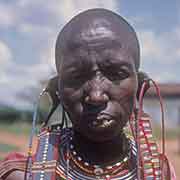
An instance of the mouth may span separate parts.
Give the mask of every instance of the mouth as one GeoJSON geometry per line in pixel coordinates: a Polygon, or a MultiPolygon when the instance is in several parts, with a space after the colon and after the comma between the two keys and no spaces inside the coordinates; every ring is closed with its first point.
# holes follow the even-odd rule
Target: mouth
{"type": "Polygon", "coordinates": [[[88,127],[95,130],[102,130],[107,128],[111,128],[115,125],[115,121],[116,122],[114,117],[108,114],[104,113],[99,113],[101,114],[88,114],[90,115],[86,116],[87,121],[88,119],[88,127]]]}

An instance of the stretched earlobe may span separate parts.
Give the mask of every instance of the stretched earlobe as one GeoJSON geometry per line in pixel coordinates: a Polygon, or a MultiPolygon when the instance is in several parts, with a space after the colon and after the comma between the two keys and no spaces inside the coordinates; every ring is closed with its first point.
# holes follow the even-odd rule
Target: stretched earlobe
{"type": "Polygon", "coordinates": [[[138,77],[138,88],[136,96],[137,100],[139,101],[140,92],[143,84],[145,82],[147,82],[146,85],[143,96],[144,96],[144,95],[150,87],[150,81],[149,83],[150,79],[149,77],[145,72],[139,71],[138,74],[137,79],[138,77]]]}
{"type": "Polygon", "coordinates": [[[58,76],[56,76],[52,78],[48,81],[46,88],[45,87],[44,92],[48,94],[50,97],[52,101],[52,105],[51,109],[46,118],[44,121],[43,126],[46,126],[47,125],[50,118],[57,108],[60,103],[60,97],[58,89],[58,76]]]}

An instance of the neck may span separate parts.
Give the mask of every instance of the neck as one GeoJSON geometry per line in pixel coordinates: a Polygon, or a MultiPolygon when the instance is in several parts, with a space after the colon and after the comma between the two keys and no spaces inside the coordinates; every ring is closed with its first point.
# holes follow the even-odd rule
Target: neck
{"type": "Polygon", "coordinates": [[[74,144],[74,148],[77,153],[83,160],[88,162],[92,164],[106,165],[112,164],[120,161],[125,157],[127,156],[129,149],[129,145],[126,136],[125,137],[124,133],[120,133],[118,136],[113,139],[109,141],[101,142],[94,142],[83,136],[77,132],[75,130],[72,143],[74,144]]]}

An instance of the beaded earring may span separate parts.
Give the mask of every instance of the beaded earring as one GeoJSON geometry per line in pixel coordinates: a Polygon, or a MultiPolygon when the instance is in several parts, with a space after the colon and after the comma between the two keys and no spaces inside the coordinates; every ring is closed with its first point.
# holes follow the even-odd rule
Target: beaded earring
{"type": "MultiPolygon", "coordinates": [[[[150,81],[154,87],[159,98],[160,105],[161,111],[161,126],[162,142],[161,147],[162,145],[162,152],[160,153],[159,160],[161,160],[162,163],[160,164],[161,174],[161,179],[164,179],[163,172],[162,172],[164,168],[164,164],[166,164],[166,167],[169,168],[169,166],[167,158],[165,154],[165,129],[164,114],[164,110],[162,100],[162,98],[160,94],[160,90],[157,84],[152,79],[145,77],[147,78],[144,78],[140,85],[141,85],[138,90],[137,98],[138,100],[139,109],[138,111],[133,113],[132,117],[130,119],[130,127],[136,143],[137,151],[137,179],[142,179],[142,175],[141,172],[145,165],[143,163],[141,155],[141,148],[140,139],[141,135],[140,126],[140,121],[143,115],[143,99],[146,92],[149,89],[150,85],[150,81]]],[[[151,146],[150,148],[152,148],[151,146]]]]}
{"type": "MultiPolygon", "coordinates": [[[[68,122],[67,114],[63,105],[62,103],[62,117],[61,130],[65,125],[65,133],[67,138],[66,145],[66,174],[65,172],[66,179],[69,179],[69,171],[70,155],[70,137],[68,131],[69,131],[68,122]]],[[[59,93],[60,89],[59,91],[60,87],[59,89],[60,86],[58,86],[58,91],[57,91],[60,102],[62,102],[62,99],[59,93]]]]}
{"type": "Polygon", "coordinates": [[[46,93],[45,88],[40,95],[39,95],[37,103],[36,103],[33,115],[32,127],[30,137],[29,139],[28,152],[26,165],[25,176],[24,174],[24,179],[27,180],[27,173],[29,170],[29,175],[28,180],[32,180],[32,162],[33,164],[32,157],[32,152],[33,138],[35,133],[36,125],[37,121],[38,111],[40,100],[40,99],[42,96],[43,95],[46,93]]]}
{"type": "MultiPolygon", "coordinates": [[[[52,107],[50,111],[44,121],[41,127],[41,129],[42,129],[46,128],[47,124],[48,124],[49,120],[54,112],[57,108],[60,103],[60,97],[58,91],[58,76],[57,76],[53,78],[49,80],[49,81],[46,88],[42,91],[39,96],[36,104],[35,107],[33,115],[32,127],[30,137],[29,139],[28,152],[26,165],[26,169],[24,179],[27,180],[27,178],[30,180],[32,179],[32,162],[33,164],[32,157],[32,152],[33,138],[35,134],[37,120],[40,102],[41,97],[46,94],[47,95],[51,98],[52,102],[52,107]],[[27,177],[27,173],[29,170],[29,177],[27,177]]],[[[65,121],[66,123],[66,118],[64,110],[62,110],[62,120],[59,126],[61,130],[63,128],[65,121]]]]}

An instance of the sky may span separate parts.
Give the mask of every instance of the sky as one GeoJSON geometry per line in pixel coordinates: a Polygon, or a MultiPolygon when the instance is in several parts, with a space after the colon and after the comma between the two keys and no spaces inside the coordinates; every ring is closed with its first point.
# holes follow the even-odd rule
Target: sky
{"type": "Polygon", "coordinates": [[[1,0],[0,3],[0,104],[5,105],[14,106],[20,108],[30,108],[35,101],[32,97],[32,93],[40,91],[39,84],[41,80],[47,80],[56,74],[54,52],[56,39],[59,32],[62,28],[72,17],[85,10],[92,8],[104,8],[109,9],[121,15],[134,27],[140,41],[141,53],[141,70],[149,74],[149,76],[158,82],[180,83],[180,77],[179,73],[180,65],[180,0],[153,0],[149,1],[139,0],[137,1],[127,0],[52,0],[1,0]]]}

